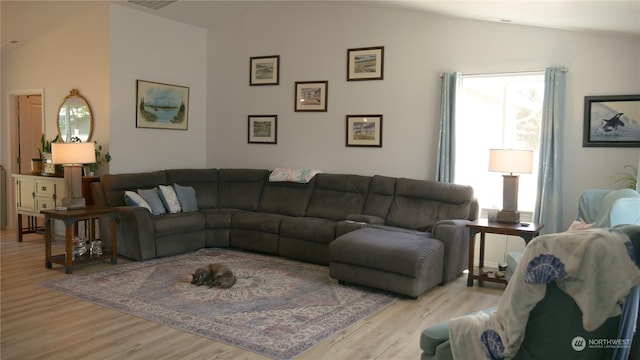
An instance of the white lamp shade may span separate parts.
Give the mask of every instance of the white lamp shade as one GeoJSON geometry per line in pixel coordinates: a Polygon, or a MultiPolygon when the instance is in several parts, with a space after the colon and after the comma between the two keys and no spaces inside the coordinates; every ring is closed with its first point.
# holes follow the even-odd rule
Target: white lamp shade
{"type": "Polygon", "coordinates": [[[489,164],[489,171],[508,173],[532,173],[533,157],[533,150],[496,149],[490,149],[489,164]]]}
{"type": "Polygon", "coordinates": [[[96,162],[95,153],[95,144],[92,142],[81,142],[77,143],[52,143],[52,160],[54,164],[87,164],[96,162]]]}

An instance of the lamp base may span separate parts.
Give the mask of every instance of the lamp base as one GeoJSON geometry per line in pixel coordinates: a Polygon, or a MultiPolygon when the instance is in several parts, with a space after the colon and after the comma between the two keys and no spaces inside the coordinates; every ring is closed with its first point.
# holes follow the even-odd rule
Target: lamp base
{"type": "Polygon", "coordinates": [[[61,204],[68,209],[73,209],[86,208],[86,202],[85,198],[81,197],[82,198],[69,198],[67,197],[62,199],[61,204]]]}
{"type": "Polygon", "coordinates": [[[519,223],[520,221],[520,212],[518,211],[513,211],[503,210],[498,213],[497,220],[498,222],[511,223],[519,223]]]}

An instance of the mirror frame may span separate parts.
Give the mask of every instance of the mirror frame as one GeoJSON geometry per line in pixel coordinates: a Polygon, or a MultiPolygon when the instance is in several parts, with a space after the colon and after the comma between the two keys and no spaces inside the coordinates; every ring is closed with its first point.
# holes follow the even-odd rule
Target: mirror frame
{"type": "Polygon", "coordinates": [[[91,141],[94,127],[94,120],[92,111],[91,107],[86,99],[81,95],[77,89],[71,89],[69,93],[63,100],[60,105],[58,109],[56,126],[58,131],[58,133],[62,142],[67,142],[66,134],[62,134],[60,126],[60,113],[63,108],[67,105],[67,101],[73,98],[77,98],[81,100],[86,106],[88,110],[89,116],[89,132],[86,140],[81,140],[81,142],[87,142],[91,141]]]}

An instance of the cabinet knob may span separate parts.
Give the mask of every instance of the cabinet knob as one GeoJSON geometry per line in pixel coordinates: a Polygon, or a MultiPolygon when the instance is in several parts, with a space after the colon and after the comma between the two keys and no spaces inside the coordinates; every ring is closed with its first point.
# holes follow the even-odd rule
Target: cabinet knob
{"type": "Polygon", "coordinates": [[[41,186],[41,191],[46,191],[47,189],[47,187],[45,186],[41,186]]]}

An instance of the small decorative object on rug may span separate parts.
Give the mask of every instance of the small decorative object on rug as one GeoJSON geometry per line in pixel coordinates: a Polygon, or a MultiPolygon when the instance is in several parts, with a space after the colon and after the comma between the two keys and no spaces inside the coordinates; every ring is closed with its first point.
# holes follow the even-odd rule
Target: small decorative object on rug
{"type": "Polygon", "coordinates": [[[47,288],[155,322],[277,359],[291,359],[348,326],[373,314],[397,300],[396,295],[377,290],[349,285],[340,285],[330,277],[326,266],[298,262],[278,257],[223,249],[203,249],[193,253],[127,264],[91,274],[69,277],[44,284],[47,288]],[[205,268],[210,264],[223,264],[233,270],[237,280],[234,286],[223,291],[201,286],[194,286],[183,278],[198,268],[205,268]]]}

